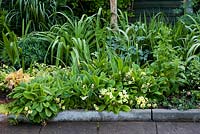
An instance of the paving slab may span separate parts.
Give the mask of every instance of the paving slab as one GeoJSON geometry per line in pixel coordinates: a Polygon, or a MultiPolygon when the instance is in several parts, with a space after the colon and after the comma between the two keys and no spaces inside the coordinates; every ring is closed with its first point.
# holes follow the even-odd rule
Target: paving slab
{"type": "Polygon", "coordinates": [[[184,122],[158,122],[157,125],[157,131],[158,133],[156,134],[200,134],[200,123],[184,122]]]}
{"type": "Polygon", "coordinates": [[[46,126],[42,127],[40,134],[97,134],[97,123],[95,122],[50,122],[52,123],[48,123],[46,126]]]}
{"type": "Polygon", "coordinates": [[[152,109],[152,114],[153,112],[152,118],[153,116],[152,120],[155,121],[179,121],[177,122],[184,121],[190,121],[195,122],[200,121],[200,109],[195,109],[185,110],[169,109],[170,110],[164,109],[152,109]]]}
{"type": "Polygon", "coordinates": [[[100,122],[99,134],[156,134],[156,126],[154,122],[100,122]]]}
{"type": "Polygon", "coordinates": [[[24,124],[20,124],[13,126],[15,125],[10,125],[6,122],[4,123],[0,123],[0,134],[39,134],[41,127],[40,125],[33,125],[29,123],[30,124],[26,124],[22,123],[24,124]]]}

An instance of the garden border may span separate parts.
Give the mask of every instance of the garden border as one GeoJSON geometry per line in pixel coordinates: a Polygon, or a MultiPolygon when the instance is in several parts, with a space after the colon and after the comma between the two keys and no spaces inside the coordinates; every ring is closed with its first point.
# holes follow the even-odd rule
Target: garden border
{"type": "MultiPolygon", "coordinates": [[[[200,120],[200,109],[181,110],[173,109],[144,109],[146,110],[138,109],[133,109],[129,112],[120,112],[119,114],[115,114],[112,112],[105,112],[107,111],[100,112],[96,111],[76,110],[69,110],[61,112],[55,117],[52,119],[48,121],[50,122],[69,121],[100,121],[98,122],[105,121],[182,121],[199,122],[200,120]]],[[[15,116],[11,115],[6,115],[0,114],[0,122],[4,122],[6,121],[10,118],[15,118],[15,116]]],[[[24,117],[20,116],[16,118],[23,122],[28,122],[28,120],[24,117]]]]}

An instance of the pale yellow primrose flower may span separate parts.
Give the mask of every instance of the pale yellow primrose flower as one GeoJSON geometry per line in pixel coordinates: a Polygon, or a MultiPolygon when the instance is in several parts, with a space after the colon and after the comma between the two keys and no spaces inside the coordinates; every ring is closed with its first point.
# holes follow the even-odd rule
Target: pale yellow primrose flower
{"type": "Polygon", "coordinates": [[[28,111],[28,107],[25,107],[24,110],[27,111],[28,111]]]}
{"type": "Polygon", "coordinates": [[[65,110],[65,106],[62,106],[62,109],[65,110]]]}
{"type": "Polygon", "coordinates": [[[32,112],[32,110],[28,110],[28,114],[31,114],[32,112]]]}
{"type": "Polygon", "coordinates": [[[145,108],[145,104],[143,102],[140,106],[141,108],[145,108]]]}
{"type": "Polygon", "coordinates": [[[101,95],[105,95],[107,93],[107,89],[101,89],[100,92],[101,95]]]}

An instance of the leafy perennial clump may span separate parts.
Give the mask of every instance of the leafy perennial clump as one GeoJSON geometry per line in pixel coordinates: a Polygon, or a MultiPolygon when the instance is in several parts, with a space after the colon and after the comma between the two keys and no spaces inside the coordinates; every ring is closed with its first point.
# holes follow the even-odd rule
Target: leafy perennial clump
{"type": "Polygon", "coordinates": [[[129,95],[128,95],[126,90],[124,90],[120,91],[120,90],[116,88],[108,87],[109,88],[104,89],[106,88],[100,90],[99,99],[101,103],[102,104],[98,107],[95,103],[94,107],[96,110],[101,111],[105,109],[107,109],[109,111],[114,111],[112,112],[117,113],[122,110],[123,111],[130,111],[130,107],[128,105],[133,102],[129,99],[129,95]]]}

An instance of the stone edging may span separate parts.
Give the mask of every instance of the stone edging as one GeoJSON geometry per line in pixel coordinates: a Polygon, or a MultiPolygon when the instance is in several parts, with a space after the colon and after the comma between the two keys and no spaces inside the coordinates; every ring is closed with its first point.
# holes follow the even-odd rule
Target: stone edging
{"type": "MultiPolygon", "coordinates": [[[[119,114],[115,114],[112,112],[105,112],[107,111],[100,112],[94,111],[76,110],[72,110],[61,112],[55,117],[51,120],[49,121],[51,122],[64,121],[190,121],[195,122],[200,121],[200,109],[193,109],[182,111],[174,109],[169,110],[163,109],[147,109],[143,110],[139,109],[134,109],[129,112],[120,112],[119,114]]],[[[9,118],[14,118],[14,116],[12,115],[8,115],[8,116],[0,114],[0,122],[6,121],[9,118]]],[[[18,119],[25,122],[28,122],[27,119],[19,116],[18,119]]]]}

